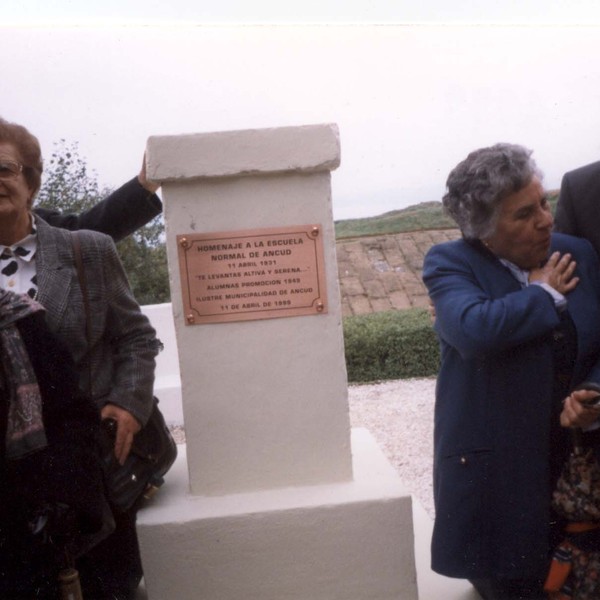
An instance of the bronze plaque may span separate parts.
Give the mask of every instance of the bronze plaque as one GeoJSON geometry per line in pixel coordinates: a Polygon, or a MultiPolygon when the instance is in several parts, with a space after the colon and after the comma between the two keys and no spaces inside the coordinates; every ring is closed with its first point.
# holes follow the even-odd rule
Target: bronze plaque
{"type": "Polygon", "coordinates": [[[326,285],[324,266],[322,231],[319,225],[299,226],[201,234],[191,233],[177,236],[182,292],[186,323],[190,325],[320,314],[327,312],[326,285]]]}

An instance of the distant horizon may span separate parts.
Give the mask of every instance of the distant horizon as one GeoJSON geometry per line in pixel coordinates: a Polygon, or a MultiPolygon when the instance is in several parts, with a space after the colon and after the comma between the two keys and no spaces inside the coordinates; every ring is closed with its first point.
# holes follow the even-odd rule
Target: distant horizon
{"type": "MultiPolygon", "coordinates": [[[[442,200],[434,200],[424,201],[426,200],[420,202],[399,208],[393,208],[380,213],[367,216],[342,218],[339,219],[335,218],[333,222],[356,220],[377,218],[393,213],[407,211],[414,209],[426,204],[442,204],[442,200]]],[[[552,196],[558,196],[561,188],[556,188],[552,189],[546,189],[547,193],[552,196]]]]}
{"type": "Polygon", "coordinates": [[[77,26],[2,27],[3,42],[11,51],[11,60],[5,60],[2,117],[23,124],[39,138],[46,158],[59,139],[75,142],[101,184],[116,188],[138,174],[148,136],[337,123],[341,145],[341,166],[332,173],[332,203],[334,219],[362,218],[442,199],[447,173],[473,149],[505,140],[530,147],[550,189],[558,187],[565,172],[600,159],[600,110],[600,73],[595,62],[600,50],[600,27],[422,25],[366,26],[337,24],[324,26],[77,26]]]}

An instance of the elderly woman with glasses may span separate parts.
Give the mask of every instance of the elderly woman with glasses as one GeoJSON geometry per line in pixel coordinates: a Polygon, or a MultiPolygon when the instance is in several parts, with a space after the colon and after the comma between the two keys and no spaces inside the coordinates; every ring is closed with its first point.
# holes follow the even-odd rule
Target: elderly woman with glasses
{"type": "MultiPolygon", "coordinates": [[[[115,456],[123,463],[130,450],[134,435],[148,419],[152,408],[155,356],[158,350],[154,331],[133,296],[112,240],[106,235],[89,231],[79,231],[89,303],[90,329],[86,331],[86,314],[82,292],[78,282],[71,232],[53,227],[32,213],[32,205],[41,182],[42,160],[38,140],[24,127],[0,119],[0,288],[29,296],[43,305],[49,329],[72,354],[82,393],[91,394],[100,416],[117,421],[115,456]]],[[[116,532],[89,553],[80,564],[84,594],[92,598],[133,598],[141,576],[141,566],[135,531],[135,512],[116,516],[117,526],[116,532]]]]}
{"type": "Polygon", "coordinates": [[[518,145],[500,144],[472,152],[449,175],[443,205],[462,231],[462,239],[433,246],[425,258],[423,277],[436,311],[435,328],[441,344],[441,364],[436,387],[434,438],[434,496],[436,513],[432,545],[432,569],[447,576],[469,579],[484,599],[544,598],[543,585],[555,543],[559,541],[562,525],[550,506],[551,493],[570,446],[566,426],[590,426],[599,416],[598,410],[584,406],[592,392],[569,392],[584,380],[600,382],[600,263],[588,241],[552,232],[553,219],[540,173],[528,150],[518,145]]]}

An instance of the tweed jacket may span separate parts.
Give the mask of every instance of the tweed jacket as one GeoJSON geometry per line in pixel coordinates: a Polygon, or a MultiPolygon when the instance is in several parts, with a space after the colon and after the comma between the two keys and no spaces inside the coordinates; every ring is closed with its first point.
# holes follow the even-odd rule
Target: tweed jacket
{"type": "Polygon", "coordinates": [[[113,403],[129,411],[143,424],[147,422],[152,406],[155,359],[157,352],[155,332],[133,296],[113,242],[107,235],[85,230],[79,232],[87,283],[91,317],[91,343],[87,341],[83,298],[77,276],[72,245],[72,232],[50,226],[38,216],[36,220],[38,241],[36,257],[38,300],[46,309],[46,318],[50,329],[71,351],[80,379],[80,387],[85,393],[91,389],[92,395],[99,407],[107,403],[113,403]],[[91,360],[91,386],[90,381],[90,356],[91,360]]]}
{"type": "MultiPolygon", "coordinates": [[[[423,276],[436,310],[436,328],[441,344],[441,365],[437,380],[434,433],[434,495],[436,514],[432,544],[432,569],[448,576],[474,579],[494,577],[544,579],[548,569],[550,521],[550,496],[554,485],[551,461],[560,466],[569,449],[569,436],[558,420],[562,398],[553,399],[554,365],[553,346],[559,335],[560,316],[550,295],[536,284],[523,289],[506,267],[482,246],[459,240],[434,246],[425,257],[423,276]]],[[[567,295],[568,310],[576,331],[576,355],[570,386],[589,380],[600,383],[600,267],[598,258],[587,240],[553,233],[551,251],[570,252],[577,262],[576,275],[581,278],[576,288],[567,295]]]]}
{"type": "Polygon", "coordinates": [[[115,241],[119,241],[147,223],[162,212],[162,203],[156,194],[152,194],[141,185],[136,177],[126,183],[90,209],[79,215],[62,213],[36,206],[33,211],[51,225],[71,230],[84,229],[90,229],[110,235],[115,241]]]}
{"type": "Polygon", "coordinates": [[[555,223],[554,227],[556,231],[586,238],[591,242],[598,254],[600,254],[600,162],[596,162],[566,173],[562,180],[558,204],[556,210],[555,223]]]}

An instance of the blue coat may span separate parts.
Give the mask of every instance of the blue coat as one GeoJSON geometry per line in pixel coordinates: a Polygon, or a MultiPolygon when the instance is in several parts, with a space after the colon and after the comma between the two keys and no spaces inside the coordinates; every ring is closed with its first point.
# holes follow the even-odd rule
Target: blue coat
{"type": "MultiPolygon", "coordinates": [[[[553,364],[551,336],[560,318],[550,295],[536,284],[523,289],[503,264],[480,245],[460,240],[434,246],[425,257],[423,277],[436,309],[436,329],[441,343],[441,365],[437,382],[434,433],[434,495],[436,514],[432,545],[432,569],[452,577],[471,578],[501,577],[512,578],[544,578],[548,568],[551,479],[549,456],[559,448],[568,449],[568,435],[558,426],[551,445],[551,424],[556,422],[561,406],[552,406],[553,364]]],[[[571,385],[587,380],[600,381],[600,267],[596,253],[587,241],[562,234],[552,234],[552,251],[570,252],[576,260],[579,285],[567,295],[568,309],[577,330],[577,355],[571,385]]]]}

